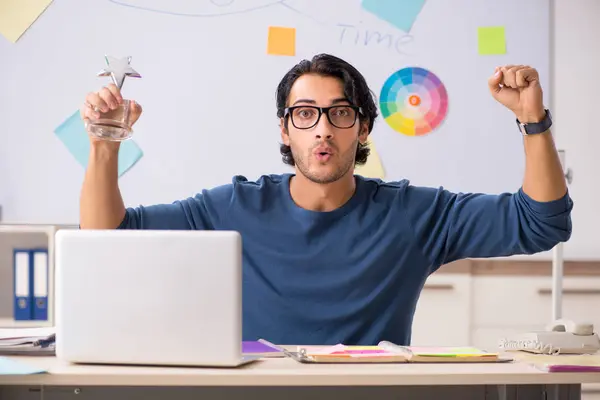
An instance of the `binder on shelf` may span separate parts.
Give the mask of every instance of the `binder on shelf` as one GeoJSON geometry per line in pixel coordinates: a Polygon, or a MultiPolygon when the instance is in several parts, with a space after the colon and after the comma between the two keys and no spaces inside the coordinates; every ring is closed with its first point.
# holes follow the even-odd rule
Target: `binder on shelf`
{"type": "Polygon", "coordinates": [[[14,281],[14,320],[31,320],[33,316],[32,302],[33,296],[32,279],[31,279],[33,263],[31,259],[31,252],[27,249],[13,249],[14,281]]]}
{"type": "Polygon", "coordinates": [[[48,249],[33,249],[30,256],[33,264],[32,270],[33,274],[32,280],[33,284],[33,293],[32,316],[33,320],[48,320],[48,249]]]}

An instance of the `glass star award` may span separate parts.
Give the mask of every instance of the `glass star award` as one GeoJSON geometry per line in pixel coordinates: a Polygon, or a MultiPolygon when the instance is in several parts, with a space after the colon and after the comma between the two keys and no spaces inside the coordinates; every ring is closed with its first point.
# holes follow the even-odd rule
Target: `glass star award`
{"type": "MultiPolygon", "coordinates": [[[[97,138],[112,141],[122,141],[130,139],[133,134],[133,130],[131,126],[131,117],[134,101],[123,98],[122,103],[118,105],[116,109],[109,109],[106,113],[100,110],[96,110],[100,115],[98,119],[90,119],[86,124],[86,128],[89,133],[97,138]]],[[[107,67],[97,74],[100,76],[110,76],[112,81],[121,92],[122,87],[126,77],[142,78],[130,65],[131,56],[119,59],[109,56],[105,56],[107,67]]]]}

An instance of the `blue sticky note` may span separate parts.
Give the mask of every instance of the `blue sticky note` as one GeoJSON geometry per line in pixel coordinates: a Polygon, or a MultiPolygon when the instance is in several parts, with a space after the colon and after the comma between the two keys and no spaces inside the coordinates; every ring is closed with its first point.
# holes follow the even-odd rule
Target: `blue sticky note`
{"type": "Polygon", "coordinates": [[[408,33],[412,27],[417,17],[424,5],[425,0],[362,0],[362,8],[378,17],[379,18],[388,22],[400,29],[408,33]]]}
{"type": "MultiPolygon", "coordinates": [[[[89,137],[78,110],[55,129],[55,135],[61,140],[68,150],[83,167],[87,167],[89,157],[90,145],[89,137]]],[[[121,143],[118,159],[118,175],[121,176],[137,163],[138,160],[143,156],[143,152],[135,142],[130,139],[121,143]]]]}
{"type": "Polygon", "coordinates": [[[43,373],[48,371],[39,368],[35,368],[25,363],[19,362],[6,357],[0,357],[0,375],[25,375],[43,373]]]}

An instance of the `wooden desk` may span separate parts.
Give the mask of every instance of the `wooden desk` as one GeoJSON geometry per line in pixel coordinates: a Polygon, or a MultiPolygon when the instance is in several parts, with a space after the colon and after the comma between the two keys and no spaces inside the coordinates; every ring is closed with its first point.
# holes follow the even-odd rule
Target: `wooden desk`
{"type": "Polygon", "coordinates": [[[402,394],[412,399],[431,398],[458,399],[579,399],[581,383],[600,383],[600,373],[545,373],[525,363],[481,364],[429,364],[317,365],[301,364],[289,359],[266,359],[238,368],[184,368],[72,365],[50,357],[13,357],[18,360],[47,369],[47,374],[16,376],[0,376],[0,398],[23,400],[48,400],[74,398],[81,400],[108,398],[112,400],[121,399],[222,399],[227,398],[304,400],[326,398],[356,399],[361,398],[399,398],[402,394]],[[551,395],[543,398],[545,392],[551,395]]]}

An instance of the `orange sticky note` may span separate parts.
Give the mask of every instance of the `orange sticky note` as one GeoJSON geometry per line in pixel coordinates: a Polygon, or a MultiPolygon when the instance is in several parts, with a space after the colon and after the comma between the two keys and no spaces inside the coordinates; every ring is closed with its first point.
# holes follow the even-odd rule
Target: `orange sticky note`
{"type": "Polygon", "coordinates": [[[295,56],[295,28],[279,27],[269,27],[267,53],[271,55],[280,55],[295,56]]]}

